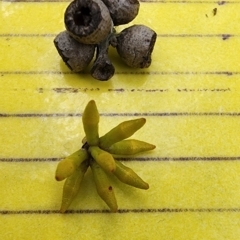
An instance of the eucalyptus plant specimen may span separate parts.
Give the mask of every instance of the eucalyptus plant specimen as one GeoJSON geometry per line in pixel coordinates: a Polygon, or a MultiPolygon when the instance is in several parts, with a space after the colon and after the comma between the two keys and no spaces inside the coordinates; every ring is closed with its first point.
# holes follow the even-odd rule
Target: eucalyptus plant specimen
{"type": "Polygon", "coordinates": [[[128,66],[135,68],[146,68],[150,66],[152,60],[151,55],[156,41],[157,35],[155,31],[148,27],[141,24],[130,26],[117,34],[115,26],[126,24],[133,20],[138,14],[140,5],[138,0],[73,0],[66,9],[64,16],[64,21],[66,30],[58,34],[54,40],[54,44],[59,54],[68,67],[74,72],[81,72],[89,65],[94,57],[95,49],[96,51],[96,58],[91,67],[91,74],[93,78],[103,81],[110,79],[115,74],[115,69],[108,55],[108,50],[110,45],[116,48],[119,56],[128,66]]]}
{"type": "Polygon", "coordinates": [[[113,188],[109,180],[108,175],[113,174],[121,181],[124,183],[140,189],[148,189],[149,187],[148,183],[144,182],[133,170],[120,162],[114,159],[113,155],[130,155],[151,150],[156,147],[152,144],[134,139],[126,139],[131,136],[145,124],[146,120],[145,118],[141,118],[125,121],[118,125],[101,137],[99,137],[98,130],[99,118],[99,113],[94,100],[91,100],[87,105],[83,113],[82,120],[85,133],[85,141],[81,149],[80,149],[58,163],[55,176],[56,180],[60,181],[66,179],[63,188],[62,204],[60,210],[63,214],[68,208],[80,189],[81,183],[85,173],[90,166],[98,194],[106,203],[112,212],[116,212],[118,208],[113,188]]]}

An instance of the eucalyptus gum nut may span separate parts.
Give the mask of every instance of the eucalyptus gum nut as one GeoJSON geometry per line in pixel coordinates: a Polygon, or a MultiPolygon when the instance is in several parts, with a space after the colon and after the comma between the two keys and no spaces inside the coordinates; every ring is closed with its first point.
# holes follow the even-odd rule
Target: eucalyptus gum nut
{"type": "Polygon", "coordinates": [[[91,69],[91,75],[96,79],[103,81],[105,81],[109,79],[114,75],[115,69],[108,56],[108,50],[111,38],[115,35],[111,33],[111,34],[108,35],[108,37],[98,44],[97,45],[97,49],[96,60],[95,60],[91,69]]]}
{"type": "Polygon", "coordinates": [[[61,181],[70,176],[81,164],[81,163],[89,158],[89,156],[86,150],[80,149],[58,163],[57,170],[56,168],[55,178],[57,181],[61,181]]]}
{"type": "Polygon", "coordinates": [[[113,156],[109,153],[103,150],[98,147],[94,146],[90,146],[89,149],[91,155],[98,164],[99,165],[103,168],[104,171],[109,172],[114,172],[116,168],[115,160],[114,160],[113,156]]]}
{"type": "Polygon", "coordinates": [[[114,75],[115,69],[113,65],[107,56],[103,58],[98,58],[96,62],[95,60],[93,67],[91,69],[91,75],[92,77],[101,81],[106,81],[108,80],[114,75]]]}
{"type": "Polygon", "coordinates": [[[100,0],[76,0],[72,2],[67,8],[65,12],[64,18],[65,26],[70,35],[78,41],[82,43],[89,44],[96,44],[105,39],[111,30],[112,26],[112,22],[109,11],[104,3],[100,0]]]}
{"type": "Polygon", "coordinates": [[[130,155],[135,154],[146,151],[153,150],[156,146],[146,142],[138,140],[132,139],[127,139],[129,140],[124,140],[116,143],[109,147],[108,152],[112,154],[123,155],[130,155]]]}
{"type": "Polygon", "coordinates": [[[148,183],[144,182],[131,168],[127,167],[120,162],[116,160],[116,169],[114,173],[114,174],[118,179],[124,183],[132,186],[138,188],[147,190],[149,187],[148,183]]]}
{"type": "Polygon", "coordinates": [[[86,135],[87,143],[90,145],[98,145],[99,141],[98,127],[99,119],[99,113],[96,104],[94,100],[90,100],[92,101],[89,101],[83,113],[82,119],[84,130],[86,135]]]}
{"type": "Polygon", "coordinates": [[[145,118],[140,118],[138,119],[130,120],[122,122],[99,139],[99,145],[102,149],[106,150],[112,145],[117,142],[121,141],[131,136],[145,124],[146,120],[145,118]]]}
{"type": "Polygon", "coordinates": [[[63,187],[62,202],[60,210],[61,213],[64,213],[68,208],[79,191],[81,184],[83,178],[85,173],[87,170],[88,166],[89,166],[87,161],[84,161],[73,173],[72,175],[67,178],[65,182],[63,187]]]}
{"type": "Polygon", "coordinates": [[[137,16],[139,9],[140,5],[138,0],[102,0],[108,8],[112,19],[115,26],[129,23],[131,21],[137,16]]]}
{"type": "Polygon", "coordinates": [[[117,37],[117,51],[120,56],[125,62],[128,66],[136,68],[146,68],[150,66],[152,60],[151,59],[151,55],[153,50],[157,35],[152,29],[143,25],[134,25],[130,27],[123,30],[117,37]]]}
{"type": "Polygon", "coordinates": [[[90,164],[90,166],[92,170],[94,180],[98,194],[105,202],[108,205],[112,212],[117,212],[118,207],[117,204],[116,198],[112,187],[110,182],[106,174],[102,168],[93,160],[92,160],[90,164]]]}
{"type": "Polygon", "coordinates": [[[76,72],[80,72],[87,67],[93,58],[95,50],[95,46],[94,45],[84,44],[78,42],[69,35],[67,31],[65,31],[60,33],[56,36],[54,40],[54,44],[59,54],[62,58],[65,63],[72,71],[76,72]]]}

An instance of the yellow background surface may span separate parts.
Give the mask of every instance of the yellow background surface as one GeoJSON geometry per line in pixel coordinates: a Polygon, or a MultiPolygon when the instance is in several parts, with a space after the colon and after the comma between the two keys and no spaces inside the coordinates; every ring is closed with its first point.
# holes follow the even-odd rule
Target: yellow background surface
{"type": "MultiPolygon", "coordinates": [[[[115,77],[104,83],[91,78],[88,68],[83,74],[72,74],[62,61],[53,44],[53,39],[59,32],[64,30],[63,15],[69,2],[48,2],[4,1],[0,3],[0,168],[0,239],[6,240],[19,239],[83,240],[94,239],[181,240],[240,240],[240,104],[239,64],[240,40],[240,1],[159,1],[142,1],[139,14],[131,24],[144,24],[155,30],[158,36],[152,58],[152,65],[147,69],[132,69],[122,63],[114,49],[110,49],[110,57],[116,69],[115,77]],[[59,160],[77,150],[84,135],[81,119],[82,112],[87,102],[91,99],[95,100],[101,115],[100,128],[101,135],[122,121],[142,116],[147,119],[146,125],[134,135],[135,138],[153,143],[158,147],[151,152],[123,159],[125,164],[135,170],[150,186],[150,190],[144,191],[125,186],[111,177],[119,206],[118,214],[109,213],[106,205],[97,195],[90,170],[86,175],[79,194],[72,204],[69,213],[59,214],[63,182],[55,182],[54,175],[56,167],[59,160]],[[213,8],[217,8],[217,13],[213,14],[213,8]]],[[[120,32],[126,25],[116,28],[120,32]]]]}

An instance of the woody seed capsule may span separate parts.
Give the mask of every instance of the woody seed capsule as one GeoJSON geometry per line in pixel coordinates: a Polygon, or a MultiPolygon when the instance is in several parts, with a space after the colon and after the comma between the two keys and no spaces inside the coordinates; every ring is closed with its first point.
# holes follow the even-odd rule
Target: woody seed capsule
{"type": "Polygon", "coordinates": [[[91,75],[96,79],[103,81],[105,81],[109,79],[114,75],[115,69],[108,56],[108,51],[109,43],[111,40],[112,33],[108,37],[97,45],[97,52],[96,59],[91,69],[91,75]]]}
{"type": "Polygon", "coordinates": [[[108,8],[112,19],[115,26],[123,24],[126,24],[133,20],[137,15],[138,13],[140,4],[139,4],[138,0],[102,0],[108,8]]]}
{"type": "Polygon", "coordinates": [[[70,35],[77,40],[82,43],[89,44],[96,44],[106,38],[110,31],[112,26],[112,22],[109,11],[104,3],[100,0],[73,0],[67,8],[65,12],[64,20],[65,22],[65,26],[70,35]]]}
{"type": "Polygon", "coordinates": [[[95,46],[93,45],[84,44],[77,41],[70,36],[67,31],[66,31],[59,33],[54,40],[54,43],[57,50],[59,54],[62,58],[65,63],[72,71],[77,72],[81,72],[84,68],[88,66],[92,59],[94,55],[95,50],[95,46]]]}
{"type": "Polygon", "coordinates": [[[117,37],[117,46],[116,46],[118,53],[123,60],[131,67],[140,68],[146,68],[150,66],[151,62],[151,55],[153,50],[157,35],[152,29],[143,25],[134,25],[130,27],[123,30],[117,37]]]}

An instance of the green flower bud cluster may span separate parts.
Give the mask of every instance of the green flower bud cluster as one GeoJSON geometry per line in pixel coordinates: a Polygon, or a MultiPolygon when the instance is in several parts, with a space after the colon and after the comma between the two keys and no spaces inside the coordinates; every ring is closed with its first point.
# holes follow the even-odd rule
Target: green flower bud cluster
{"type": "Polygon", "coordinates": [[[150,66],[151,62],[151,56],[157,36],[155,32],[147,26],[141,25],[134,25],[125,29],[117,34],[114,26],[126,24],[133,20],[138,14],[140,3],[136,0],[75,0],[70,3],[65,12],[64,19],[66,30],[58,34],[54,40],[55,47],[65,63],[73,72],[81,72],[89,65],[93,58],[96,49],[96,58],[91,68],[91,75],[96,79],[103,81],[110,79],[114,75],[115,69],[108,56],[109,44],[116,48],[119,55],[128,66],[136,68],[146,68],[150,66]]]}
{"type": "Polygon", "coordinates": [[[145,124],[146,120],[143,118],[125,121],[121,123],[101,137],[99,137],[98,131],[99,117],[99,113],[94,100],[91,100],[87,105],[83,113],[82,120],[86,137],[84,139],[83,147],[58,163],[55,175],[55,180],[60,181],[66,179],[63,188],[62,202],[60,212],[63,213],[67,210],[79,191],[84,176],[89,166],[91,169],[97,192],[99,195],[106,203],[112,212],[116,212],[118,208],[116,199],[113,188],[109,180],[109,175],[114,175],[122,182],[137,188],[144,189],[148,189],[149,185],[144,181],[130,168],[115,159],[112,154],[117,155],[130,155],[146,151],[152,150],[156,147],[149,143],[133,139],[125,139],[131,136],[145,124]]]}

